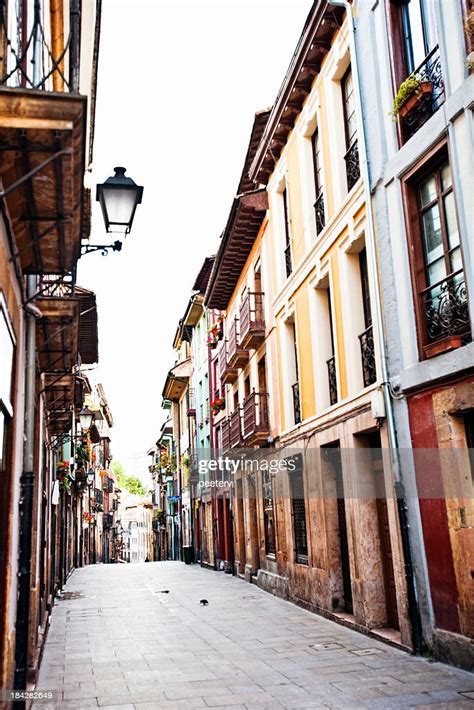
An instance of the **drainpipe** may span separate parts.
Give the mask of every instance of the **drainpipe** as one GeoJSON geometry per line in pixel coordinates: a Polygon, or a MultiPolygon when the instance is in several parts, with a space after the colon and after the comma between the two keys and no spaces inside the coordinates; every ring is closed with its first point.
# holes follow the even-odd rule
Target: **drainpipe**
{"type": "Polygon", "coordinates": [[[346,10],[349,24],[349,37],[352,73],[358,121],[359,149],[360,166],[364,185],[368,235],[371,248],[367,251],[370,267],[374,276],[375,306],[376,315],[375,324],[380,345],[383,391],[391,460],[400,526],[407,587],[408,609],[411,627],[413,651],[417,655],[423,651],[422,629],[410,542],[410,530],[404,485],[402,478],[394,417],[390,392],[387,359],[387,351],[384,331],[380,280],[376,255],[376,241],[374,229],[375,220],[373,211],[366,137],[364,122],[364,112],[361,99],[358,60],[355,38],[356,28],[351,3],[346,0],[328,0],[331,5],[342,7],[346,10]]]}
{"type": "MultiPolygon", "coordinates": [[[[35,318],[32,313],[26,312],[26,345],[25,400],[25,420],[23,462],[23,473],[21,478],[20,499],[18,595],[16,618],[15,662],[14,683],[15,690],[26,690],[27,684],[30,595],[31,554],[32,542],[31,533],[32,529],[34,486],[34,449],[35,427],[36,371],[36,325],[35,318]]],[[[36,291],[36,276],[28,275],[27,280],[27,299],[32,299],[36,291]]],[[[17,707],[25,708],[25,701],[19,701],[17,707]]]]}

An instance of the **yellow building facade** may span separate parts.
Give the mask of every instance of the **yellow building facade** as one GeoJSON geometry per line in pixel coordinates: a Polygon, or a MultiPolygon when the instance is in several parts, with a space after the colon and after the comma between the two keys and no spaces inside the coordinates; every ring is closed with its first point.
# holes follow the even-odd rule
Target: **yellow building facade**
{"type": "MultiPolygon", "coordinates": [[[[294,471],[274,476],[269,487],[260,475],[256,499],[259,560],[251,573],[260,586],[327,614],[409,646],[411,634],[406,605],[406,585],[398,515],[390,465],[385,454],[388,446],[380,376],[380,351],[376,336],[374,275],[370,266],[373,246],[367,235],[364,185],[360,173],[358,150],[359,119],[356,113],[346,19],[339,17],[339,28],[326,3],[315,3],[255,154],[249,174],[256,184],[268,185],[268,222],[263,239],[272,290],[270,322],[274,333],[268,366],[274,376],[272,447],[298,463],[294,471]],[[270,499],[275,533],[274,554],[265,554],[265,515],[270,499]]],[[[255,531],[246,529],[245,538],[252,538],[255,531]]]]}

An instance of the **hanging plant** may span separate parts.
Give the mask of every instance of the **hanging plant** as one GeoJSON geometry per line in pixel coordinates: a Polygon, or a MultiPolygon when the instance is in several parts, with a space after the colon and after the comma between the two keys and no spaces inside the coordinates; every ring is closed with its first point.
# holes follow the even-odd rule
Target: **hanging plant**
{"type": "Polygon", "coordinates": [[[215,349],[219,341],[223,339],[223,320],[220,316],[215,323],[208,329],[207,346],[211,349],[215,349]]]}
{"type": "Polygon", "coordinates": [[[226,405],[224,397],[217,397],[211,402],[210,406],[211,410],[215,413],[217,413],[224,410],[226,405]]]}
{"type": "Polygon", "coordinates": [[[94,521],[94,516],[93,514],[88,512],[84,512],[83,515],[83,522],[88,525],[91,525],[94,521]]]}

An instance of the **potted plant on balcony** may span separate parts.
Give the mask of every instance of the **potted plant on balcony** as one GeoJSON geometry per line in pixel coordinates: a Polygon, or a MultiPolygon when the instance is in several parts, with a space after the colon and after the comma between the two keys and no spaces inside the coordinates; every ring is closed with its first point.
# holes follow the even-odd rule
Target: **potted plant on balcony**
{"type": "Polygon", "coordinates": [[[207,342],[207,346],[211,349],[215,349],[217,346],[219,341],[223,339],[223,325],[222,327],[223,320],[220,316],[216,322],[208,330],[207,342]]]}
{"type": "Polygon", "coordinates": [[[69,472],[69,462],[65,461],[59,461],[56,465],[56,476],[57,480],[62,481],[66,477],[69,472]]]}
{"type": "Polygon", "coordinates": [[[409,113],[415,109],[423,99],[432,93],[432,85],[430,81],[426,81],[412,73],[406,80],[402,82],[393,101],[393,105],[391,114],[396,121],[399,117],[405,118],[409,113]]]}
{"type": "Polygon", "coordinates": [[[213,413],[216,414],[224,410],[226,405],[225,402],[225,398],[221,397],[217,397],[211,402],[210,407],[213,413]]]}

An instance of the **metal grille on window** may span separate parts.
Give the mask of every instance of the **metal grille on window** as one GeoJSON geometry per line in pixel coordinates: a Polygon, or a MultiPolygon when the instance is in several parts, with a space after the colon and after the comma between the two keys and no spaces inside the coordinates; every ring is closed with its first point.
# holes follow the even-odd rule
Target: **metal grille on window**
{"type": "Polygon", "coordinates": [[[308,564],[308,556],[307,533],[305,501],[303,471],[303,459],[301,454],[297,454],[288,461],[294,465],[294,470],[291,470],[291,465],[288,466],[290,481],[293,521],[295,557],[297,563],[304,564],[308,564]]]}

